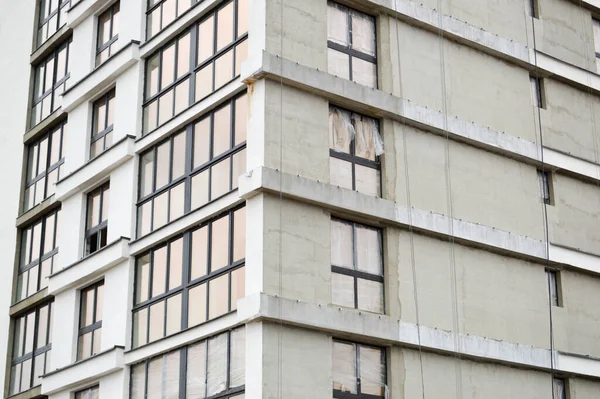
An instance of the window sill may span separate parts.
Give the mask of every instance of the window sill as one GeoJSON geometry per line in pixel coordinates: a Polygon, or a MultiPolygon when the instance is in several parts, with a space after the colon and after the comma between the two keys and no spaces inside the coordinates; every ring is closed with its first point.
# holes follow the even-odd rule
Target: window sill
{"type": "Polygon", "coordinates": [[[30,309],[34,308],[39,305],[43,302],[49,297],[48,288],[44,288],[34,294],[15,303],[10,307],[9,312],[9,316],[13,317],[30,309]]]}
{"type": "Polygon", "coordinates": [[[16,221],[16,227],[21,228],[26,226],[40,217],[44,214],[54,209],[59,206],[58,202],[54,193],[53,195],[45,199],[41,202],[35,206],[19,216],[16,221]]]}
{"type": "MultiPolygon", "coordinates": [[[[41,385],[32,388],[28,390],[11,396],[7,396],[7,399],[34,399],[43,397],[43,396],[41,392],[41,385]]],[[[8,381],[7,384],[8,386],[8,381]]]]}
{"type": "MultiPolygon", "coordinates": [[[[31,128],[26,132],[24,136],[23,141],[26,145],[35,140],[42,134],[46,132],[50,127],[58,122],[64,115],[66,118],[66,112],[63,108],[59,106],[54,112],[31,128]]],[[[30,114],[31,110],[30,108],[29,112],[30,114]]]]}
{"type": "Polygon", "coordinates": [[[65,24],[56,32],[49,38],[30,55],[30,64],[35,65],[41,61],[49,54],[54,50],[56,46],[64,40],[71,34],[72,30],[65,24]]]}

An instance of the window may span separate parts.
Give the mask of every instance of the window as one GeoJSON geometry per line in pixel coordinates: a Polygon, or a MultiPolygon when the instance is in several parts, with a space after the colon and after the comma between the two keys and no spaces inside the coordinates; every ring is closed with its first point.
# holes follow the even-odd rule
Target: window
{"type": "Polygon", "coordinates": [[[87,203],[86,232],[85,238],[86,242],[85,254],[89,255],[106,246],[107,242],[108,209],[109,203],[110,183],[108,182],[88,194],[87,203]]]}
{"type": "Polygon", "coordinates": [[[97,385],[92,387],[79,391],[75,393],[75,399],[99,399],[99,386],[97,385]]]}
{"type": "Polygon", "coordinates": [[[561,294],[560,285],[560,271],[548,269],[546,270],[548,281],[549,294],[550,298],[551,305],[556,306],[562,306],[561,294]]]}
{"type": "Polygon", "coordinates": [[[226,105],[203,117],[141,155],[140,160],[140,179],[138,209],[138,238],[161,227],[186,214],[224,195],[237,188],[238,177],[245,172],[246,162],[245,156],[247,99],[245,94],[229,101],[226,105]]]}
{"type": "Polygon", "coordinates": [[[383,284],[383,270],[382,253],[381,230],[351,222],[332,219],[331,224],[332,304],[378,313],[384,313],[383,284]]]}
{"type": "Polygon", "coordinates": [[[38,48],[49,38],[61,28],[61,27],[67,23],[66,14],[70,4],[70,0],[39,0],[39,18],[36,43],[38,48]]]}
{"type": "Polygon", "coordinates": [[[545,108],[544,94],[543,83],[543,79],[534,76],[530,76],[530,81],[531,95],[532,105],[539,108],[545,108]]]}
{"type": "Polygon", "coordinates": [[[14,321],[13,341],[10,380],[10,388],[9,395],[13,395],[27,390],[41,384],[41,376],[50,370],[50,354],[52,338],[52,303],[48,303],[33,310],[24,315],[17,317],[14,321]]]}
{"type": "Polygon", "coordinates": [[[113,121],[114,115],[115,89],[114,88],[93,103],[92,133],[91,142],[90,158],[94,158],[111,146],[112,142],[113,121]]]}
{"type": "Polygon", "coordinates": [[[567,386],[566,380],[559,378],[553,378],[553,399],[567,399],[567,386]]]}
{"type": "Polygon", "coordinates": [[[368,346],[355,343],[333,340],[333,355],[332,359],[333,371],[332,375],[333,379],[333,398],[363,398],[384,397],[386,389],[386,369],[385,350],[381,348],[368,346]]]}
{"type": "Polygon", "coordinates": [[[59,105],[57,102],[58,97],[64,92],[69,75],[69,46],[71,39],[51,52],[47,58],[35,67],[35,75],[30,126],[34,126],[58,109],[59,105]]]}
{"type": "Polygon", "coordinates": [[[549,205],[553,205],[552,190],[552,173],[547,171],[537,170],[540,187],[541,197],[544,203],[549,205]]]}
{"type": "Polygon", "coordinates": [[[211,220],[194,229],[155,248],[137,258],[135,277],[136,281],[134,298],[133,321],[133,347],[138,347],[227,313],[237,308],[237,300],[245,295],[245,207],[230,210],[223,216],[211,220]]]}
{"type": "Polygon", "coordinates": [[[81,289],[80,310],[80,317],[78,337],[78,342],[77,361],[99,353],[101,349],[102,315],[103,309],[103,294],[104,280],[82,290],[81,289]]]}
{"type": "Polygon", "coordinates": [[[383,153],[383,146],[379,132],[379,125],[377,120],[365,116],[340,109],[336,107],[330,107],[329,118],[330,144],[330,184],[357,191],[368,195],[381,196],[381,177],[379,155],[383,153]]]}
{"type": "Polygon", "coordinates": [[[595,18],[592,19],[593,32],[595,48],[596,62],[596,64],[597,72],[600,73],[600,20],[595,18]]]}
{"type": "Polygon", "coordinates": [[[54,194],[55,190],[55,184],[61,177],[61,170],[65,160],[63,146],[67,129],[67,123],[64,121],[36,142],[28,146],[28,154],[26,183],[24,199],[24,212],[32,208],[54,194]]]}
{"type": "Polygon", "coordinates": [[[538,0],[524,0],[526,9],[527,15],[531,16],[537,19],[539,18],[539,7],[538,0]]]}
{"type": "Polygon", "coordinates": [[[376,34],[374,17],[367,15],[333,2],[328,1],[328,71],[332,74],[372,88],[377,88],[376,34]]]}
{"type": "Polygon", "coordinates": [[[151,359],[131,367],[130,394],[130,399],[142,399],[158,396],[166,398],[202,398],[243,399],[245,386],[245,327],[241,327],[151,359]]]}
{"type": "MultiPolygon", "coordinates": [[[[222,87],[240,74],[241,64],[247,57],[247,0],[233,0],[213,12],[172,41],[164,46],[146,61],[144,115],[143,134],[150,132],[187,108],[222,87]]],[[[168,0],[161,3],[161,7],[173,4],[174,0],[168,0]]]]}
{"type": "Polygon", "coordinates": [[[38,221],[31,225],[21,231],[21,239],[20,262],[15,301],[17,302],[30,296],[42,289],[48,286],[48,278],[52,273],[57,262],[58,254],[58,238],[59,209],[51,212],[38,221]]]}
{"type": "Polygon", "coordinates": [[[96,66],[100,65],[114,54],[117,48],[119,25],[120,2],[114,4],[98,17],[97,47],[96,52],[96,66]]]}

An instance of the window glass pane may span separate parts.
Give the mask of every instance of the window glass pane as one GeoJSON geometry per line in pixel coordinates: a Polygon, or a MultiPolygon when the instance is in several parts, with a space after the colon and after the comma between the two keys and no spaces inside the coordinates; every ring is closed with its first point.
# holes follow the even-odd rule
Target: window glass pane
{"type": "Polygon", "coordinates": [[[187,79],[175,87],[175,114],[177,114],[188,108],[189,104],[189,79],[187,79]]]}
{"type": "MultiPolygon", "coordinates": [[[[161,85],[161,89],[163,89],[173,82],[175,78],[175,44],[173,44],[168,47],[162,52],[162,64],[161,85]]],[[[165,8],[163,5],[163,13],[165,8]]],[[[174,3],[174,0],[168,0],[171,1],[174,3]]]]}
{"type": "Polygon", "coordinates": [[[185,11],[191,7],[191,4],[192,0],[178,0],[178,7],[177,12],[178,16],[182,15],[185,11]]]}
{"type": "Polygon", "coordinates": [[[233,77],[233,50],[231,50],[215,60],[215,90],[221,87],[230,81],[233,77]]]}
{"type": "Polygon", "coordinates": [[[376,64],[354,57],[352,57],[352,80],[357,83],[370,87],[375,88],[377,87],[377,79],[376,64]]]}
{"type": "Polygon", "coordinates": [[[149,278],[150,262],[150,256],[151,255],[147,254],[137,259],[136,282],[136,298],[135,303],[139,303],[144,301],[148,299],[149,278]]]}
{"type": "Polygon", "coordinates": [[[41,377],[44,373],[45,363],[45,358],[46,354],[42,352],[42,354],[35,357],[34,360],[34,367],[33,382],[32,386],[36,386],[41,384],[41,377]]]}
{"type": "Polygon", "coordinates": [[[91,355],[93,355],[97,354],[101,352],[101,334],[102,330],[101,328],[97,328],[92,332],[93,338],[92,351],[91,355]]]}
{"type": "Polygon", "coordinates": [[[47,163],[48,143],[48,139],[46,138],[40,142],[39,147],[39,153],[38,170],[38,174],[41,173],[46,170],[47,163]]]}
{"type": "Polygon", "coordinates": [[[330,184],[336,186],[352,190],[352,164],[349,162],[341,160],[336,158],[330,157],[330,184]]]}
{"type": "Polygon", "coordinates": [[[241,259],[245,258],[246,231],[246,208],[244,207],[234,212],[234,223],[233,246],[233,262],[237,261],[241,259]]]}
{"type": "Polygon", "coordinates": [[[59,161],[60,157],[61,158],[60,154],[61,136],[61,129],[59,128],[52,133],[51,140],[52,144],[51,148],[50,161],[50,165],[52,165],[59,161]]]}
{"type": "Polygon", "coordinates": [[[149,313],[150,311],[149,334],[149,342],[152,342],[163,337],[164,335],[164,327],[165,305],[165,300],[157,303],[150,306],[149,313]]]}
{"type": "Polygon", "coordinates": [[[120,16],[119,18],[120,12],[120,4],[118,1],[113,7],[113,17],[112,36],[116,36],[119,32],[119,26],[120,16]]]}
{"type": "Polygon", "coordinates": [[[230,389],[245,384],[245,330],[243,327],[232,331],[230,334],[230,353],[231,351],[230,360],[230,389]]]}
{"type": "Polygon", "coordinates": [[[36,348],[41,348],[47,344],[48,322],[48,314],[49,306],[44,306],[39,309],[38,320],[38,328],[37,337],[36,348]]]}
{"type": "Polygon", "coordinates": [[[239,181],[239,177],[246,173],[246,149],[242,149],[244,150],[238,152],[233,155],[232,166],[232,189],[238,188],[239,181]]]}
{"type": "Polygon", "coordinates": [[[147,24],[148,34],[148,38],[152,37],[154,35],[159,31],[160,31],[160,25],[161,7],[158,7],[152,11],[148,16],[147,24]]]}
{"type": "Polygon", "coordinates": [[[96,301],[96,316],[95,321],[101,321],[103,316],[103,289],[104,285],[103,283],[97,286],[96,301]]]}
{"type": "Polygon", "coordinates": [[[30,359],[28,360],[27,360],[22,363],[21,378],[21,391],[28,390],[31,386],[31,372],[32,360],[30,359]]]}
{"type": "Polygon", "coordinates": [[[107,127],[112,126],[113,124],[114,115],[115,95],[115,90],[112,90],[108,95],[107,119],[107,127]]]}
{"type": "Polygon", "coordinates": [[[160,54],[158,54],[150,59],[147,63],[146,89],[146,98],[152,97],[154,95],[158,92],[159,74],[159,64],[160,54]]]}
{"type": "Polygon", "coordinates": [[[366,394],[380,396],[384,396],[385,392],[385,368],[382,351],[378,349],[361,346],[360,349],[360,367],[361,393],[366,394]]]}
{"type": "Polygon", "coordinates": [[[213,157],[215,157],[231,148],[230,142],[231,134],[231,108],[229,105],[223,108],[222,108],[214,113],[214,130],[213,157]]]}
{"type": "Polygon", "coordinates": [[[151,228],[152,208],[153,201],[149,201],[144,204],[138,209],[138,237],[144,236],[145,234],[149,233],[151,228]]]}
{"type": "Polygon", "coordinates": [[[173,117],[173,103],[174,91],[175,90],[171,89],[159,98],[159,103],[158,124],[161,125],[173,117]]]}
{"type": "Polygon", "coordinates": [[[29,270],[29,279],[27,289],[27,294],[28,296],[38,291],[38,267],[34,267],[30,269],[29,270]]]}
{"type": "Polygon", "coordinates": [[[353,228],[351,224],[340,222],[341,221],[331,220],[331,259],[332,265],[342,267],[353,268],[354,261],[353,260],[353,228]]]}
{"type": "Polygon", "coordinates": [[[183,255],[183,238],[180,238],[170,243],[169,278],[169,290],[179,287],[182,283],[183,255]]]}
{"type": "Polygon", "coordinates": [[[110,191],[109,187],[105,186],[102,191],[102,201],[101,220],[102,222],[108,220],[108,212],[110,200],[110,191]]]}
{"type": "Polygon", "coordinates": [[[154,159],[154,151],[149,151],[142,156],[141,159],[140,172],[141,170],[140,186],[140,197],[144,197],[149,194],[153,191],[152,184],[153,177],[154,159]]]}
{"type": "Polygon", "coordinates": [[[208,340],[207,383],[207,396],[211,396],[224,391],[228,387],[226,386],[227,376],[227,334],[221,334],[208,340]]]}
{"type": "Polygon", "coordinates": [[[247,95],[244,95],[235,100],[235,146],[245,141],[247,136],[247,118],[248,108],[247,95]]]}
{"type": "Polygon", "coordinates": [[[94,290],[93,288],[81,292],[81,306],[80,327],[82,328],[87,326],[93,324],[94,298],[94,290]]]}
{"type": "Polygon", "coordinates": [[[370,273],[378,275],[382,275],[383,273],[382,269],[381,240],[380,235],[378,230],[361,226],[356,226],[356,237],[357,269],[370,273]]]}
{"type": "Polygon", "coordinates": [[[145,308],[133,314],[133,327],[134,331],[133,340],[133,346],[136,347],[146,344],[147,340],[147,326],[148,308],[145,308]]]}
{"type": "Polygon", "coordinates": [[[345,7],[340,6],[334,3],[329,3],[328,6],[328,39],[336,43],[346,46],[348,45],[348,34],[349,30],[348,23],[348,15],[345,7]]]}
{"type": "Polygon", "coordinates": [[[332,272],[331,276],[332,292],[332,304],[350,308],[355,308],[354,287],[354,277],[344,275],[337,273],[332,272]]]}
{"type": "Polygon", "coordinates": [[[149,132],[153,130],[157,127],[157,119],[158,105],[158,101],[154,101],[147,106],[144,110],[144,118],[143,122],[144,126],[144,131],[145,133],[149,132]]]}
{"type": "Polygon", "coordinates": [[[165,292],[166,284],[166,262],[167,248],[168,247],[164,246],[159,249],[155,250],[153,254],[152,289],[152,297],[153,297],[165,292]]]}
{"type": "Polygon", "coordinates": [[[163,29],[165,27],[175,19],[176,9],[176,0],[166,0],[162,5],[162,25],[163,29]]]}
{"type": "Polygon", "coordinates": [[[144,399],[145,392],[146,378],[146,369],[145,371],[146,364],[142,363],[134,366],[132,366],[131,381],[131,399],[144,399]]]}
{"type": "Polygon", "coordinates": [[[333,370],[332,374],[333,380],[333,389],[356,394],[357,390],[356,350],[355,345],[334,341],[333,344],[333,360],[332,358],[333,370]]]}
{"type": "Polygon", "coordinates": [[[170,140],[160,145],[157,149],[156,188],[162,187],[169,182],[170,156],[170,140]]]}
{"type": "Polygon", "coordinates": [[[208,201],[208,170],[206,170],[192,177],[192,183],[191,181],[192,188],[191,209],[195,209],[207,203],[208,201]]]}
{"type": "Polygon", "coordinates": [[[20,392],[20,382],[21,370],[22,362],[11,368],[10,385],[10,393],[11,395],[20,392]]]}
{"type": "Polygon", "coordinates": [[[233,8],[234,2],[232,1],[226,6],[220,9],[217,14],[217,51],[221,50],[225,46],[233,41],[233,8]]]}
{"type": "Polygon", "coordinates": [[[363,165],[355,165],[356,183],[356,191],[360,192],[367,195],[376,196],[380,196],[380,183],[381,179],[379,170],[373,168],[362,166],[363,165]]]}
{"type": "Polygon", "coordinates": [[[592,20],[593,24],[593,31],[594,37],[595,51],[596,53],[600,53],[600,20],[594,19],[592,20]]]}
{"type": "Polygon", "coordinates": [[[92,331],[85,334],[80,336],[79,335],[78,344],[78,350],[77,359],[80,360],[91,356],[92,344],[92,331]]]}
{"type": "Polygon", "coordinates": [[[231,310],[237,309],[237,300],[245,296],[245,269],[246,268],[242,267],[231,272],[231,310]]]}
{"type": "Polygon", "coordinates": [[[88,196],[88,217],[87,226],[88,230],[93,227],[100,223],[100,191],[96,191],[88,196]]]}
{"type": "Polygon", "coordinates": [[[54,239],[55,219],[55,215],[50,215],[52,216],[47,217],[45,223],[44,242],[44,246],[43,253],[45,254],[51,251],[54,247],[54,239]]]}
{"type": "Polygon", "coordinates": [[[111,14],[110,10],[108,10],[98,17],[98,47],[99,47],[106,43],[110,40],[110,30],[111,14]]]}
{"type": "Polygon", "coordinates": [[[351,11],[352,27],[352,48],[358,51],[374,56],[376,51],[375,28],[375,23],[373,17],[357,12],[351,11]]]}
{"type": "Polygon", "coordinates": [[[31,261],[33,261],[39,258],[41,248],[40,246],[41,242],[41,238],[42,222],[39,222],[33,226],[32,238],[31,261]]]}
{"type": "Polygon", "coordinates": [[[212,92],[213,66],[212,62],[206,66],[196,73],[196,86],[195,99],[197,102],[212,92]]]}
{"type": "Polygon", "coordinates": [[[226,273],[225,275],[209,281],[208,285],[209,293],[209,319],[212,319],[228,312],[228,302],[229,298],[228,287],[228,276],[226,273]]]}
{"type": "Polygon", "coordinates": [[[146,398],[149,399],[151,398],[162,399],[163,395],[164,376],[166,375],[166,370],[163,370],[164,365],[165,361],[164,357],[163,357],[152,360],[148,365],[148,369],[147,394],[146,398]]]}
{"type": "Polygon", "coordinates": [[[208,227],[205,226],[192,232],[192,241],[191,245],[192,249],[191,264],[191,281],[206,274],[207,270],[207,245],[208,247],[207,235],[208,227]]]}
{"type": "Polygon", "coordinates": [[[230,191],[230,160],[231,159],[227,158],[222,161],[218,163],[211,167],[211,193],[210,197],[212,201],[213,200],[223,195],[230,191]]]}
{"type": "Polygon", "coordinates": [[[212,230],[211,267],[211,271],[214,271],[229,264],[229,217],[222,217],[212,223],[212,230]]]}
{"type": "Polygon", "coordinates": [[[170,190],[170,210],[169,221],[173,221],[183,215],[184,211],[185,191],[185,183],[181,183],[175,187],[170,190]]]}
{"type": "Polygon", "coordinates": [[[358,309],[376,313],[383,313],[383,284],[379,282],[362,279],[357,279],[358,297],[358,309]]]}
{"type": "Polygon", "coordinates": [[[25,338],[24,355],[33,351],[34,344],[35,324],[35,311],[26,316],[26,325],[25,338]]]}
{"type": "Polygon", "coordinates": [[[209,57],[213,55],[214,49],[214,22],[215,18],[212,16],[203,22],[199,25],[199,29],[198,52],[198,64],[200,64],[209,57]]]}
{"type": "Polygon", "coordinates": [[[191,327],[206,321],[207,320],[206,313],[206,300],[207,296],[206,291],[206,284],[202,284],[189,290],[188,322],[188,326],[191,327]]]}
{"type": "Polygon", "coordinates": [[[181,294],[178,294],[167,299],[167,319],[166,334],[170,335],[181,330],[181,317],[182,313],[181,308],[181,294]]]}
{"type": "Polygon", "coordinates": [[[193,167],[195,168],[205,163],[209,160],[210,152],[210,116],[198,122],[194,127],[194,142],[193,163],[193,167]]]}
{"type": "Polygon", "coordinates": [[[248,8],[248,0],[238,0],[238,23],[237,27],[238,33],[238,37],[242,35],[248,31],[248,21],[249,17],[248,8]]]}
{"type": "Polygon", "coordinates": [[[184,36],[178,40],[178,51],[177,74],[178,78],[190,71],[190,51],[191,47],[190,40],[190,35],[189,33],[184,36]]]}
{"type": "Polygon", "coordinates": [[[187,367],[186,390],[186,397],[192,399],[201,398],[205,398],[206,388],[205,380],[206,376],[206,342],[205,341],[187,348],[187,367]]]}

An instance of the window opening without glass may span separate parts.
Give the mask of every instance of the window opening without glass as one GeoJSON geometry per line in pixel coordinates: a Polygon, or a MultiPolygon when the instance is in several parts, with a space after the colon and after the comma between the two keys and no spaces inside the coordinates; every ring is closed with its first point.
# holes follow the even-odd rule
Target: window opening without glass
{"type": "Polygon", "coordinates": [[[113,121],[114,117],[115,95],[117,95],[114,88],[93,103],[92,131],[90,151],[90,158],[96,157],[110,147],[112,143],[113,121]]]}
{"type": "Polygon", "coordinates": [[[97,44],[96,55],[96,66],[97,66],[104,62],[116,52],[117,46],[119,27],[120,2],[116,2],[103,13],[98,18],[97,44]]]}
{"type": "Polygon", "coordinates": [[[333,379],[333,398],[345,399],[348,398],[374,398],[385,397],[386,391],[386,368],[385,349],[381,348],[343,341],[334,340],[333,343],[332,375],[333,379]]]}
{"type": "Polygon", "coordinates": [[[86,242],[85,254],[89,255],[108,245],[107,244],[108,209],[109,204],[110,182],[106,183],[89,193],[87,199],[87,209],[85,242],[86,242]]]}
{"type": "Polygon", "coordinates": [[[101,349],[102,315],[103,309],[103,293],[104,281],[101,281],[81,290],[80,305],[80,312],[78,338],[78,342],[77,361],[99,353],[101,349]]]}

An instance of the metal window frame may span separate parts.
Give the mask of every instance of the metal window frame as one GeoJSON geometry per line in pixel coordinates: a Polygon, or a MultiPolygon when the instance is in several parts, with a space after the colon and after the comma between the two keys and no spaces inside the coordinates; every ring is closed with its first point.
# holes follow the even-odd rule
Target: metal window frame
{"type": "Polygon", "coordinates": [[[333,5],[339,9],[344,10],[346,14],[348,30],[347,31],[347,36],[348,46],[344,46],[328,39],[327,43],[327,47],[345,54],[349,56],[348,63],[349,61],[349,80],[354,82],[353,75],[353,68],[352,57],[355,57],[371,63],[375,65],[375,89],[378,89],[378,78],[379,76],[377,68],[378,65],[377,60],[377,46],[375,46],[375,56],[361,52],[352,48],[353,43],[352,40],[352,13],[367,17],[373,21],[375,41],[377,45],[377,34],[376,17],[339,3],[329,0],[328,3],[328,8],[333,5]]]}
{"type": "Polygon", "coordinates": [[[79,313],[78,333],[77,340],[77,361],[87,358],[88,357],[79,357],[80,349],[80,345],[79,338],[88,333],[92,333],[90,345],[90,357],[94,355],[93,351],[94,345],[94,336],[93,332],[102,328],[102,319],[98,320],[97,318],[98,298],[98,290],[100,287],[104,287],[104,279],[80,290],[79,313]],[[94,290],[93,299],[93,303],[92,324],[81,327],[83,317],[84,306],[83,308],[84,295],[91,290],[94,290]]]}
{"type": "Polygon", "coordinates": [[[549,298],[552,306],[561,307],[563,306],[561,283],[561,274],[559,270],[550,268],[547,268],[546,270],[548,290],[549,298]],[[552,296],[553,288],[556,293],[556,297],[552,296]]]}
{"type": "Polygon", "coordinates": [[[112,55],[112,50],[111,46],[117,41],[119,37],[118,33],[113,32],[114,26],[115,9],[118,5],[119,9],[116,14],[120,13],[120,1],[115,1],[109,8],[99,15],[97,20],[100,21],[103,16],[108,13],[110,14],[110,27],[109,40],[105,43],[100,43],[101,38],[100,35],[100,24],[98,21],[97,32],[96,31],[97,39],[96,52],[95,63],[96,67],[102,64],[106,60],[102,62],[98,62],[98,55],[108,48],[108,56],[107,61],[112,55]]]}
{"type": "Polygon", "coordinates": [[[191,201],[192,193],[192,178],[208,169],[208,202],[200,207],[204,206],[222,196],[213,198],[211,189],[212,183],[212,167],[229,158],[229,190],[224,195],[234,190],[233,171],[233,157],[246,149],[246,141],[235,144],[236,137],[235,124],[237,100],[247,95],[246,91],[230,99],[217,108],[208,112],[185,126],[183,130],[179,130],[167,138],[159,142],[149,149],[139,155],[138,200],[136,204],[138,221],[136,228],[137,236],[141,236],[140,212],[141,208],[151,201],[150,210],[150,232],[155,231],[154,220],[154,200],[163,194],[169,191],[167,201],[168,205],[167,224],[172,223],[170,212],[171,197],[170,190],[180,184],[184,184],[184,207],[183,216],[198,208],[192,209],[191,201]],[[230,148],[226,151],[215,156],[213,147],[215,134],[214,114],[230,106],[230,148]],[[197,123],[206,119],[210,117],[209,152],[209,161],[194,168],[193,160],[195,127],[197,123]],[[166,142],[170,143],[169,151],[170,157],[169,162],[168,183],[160,187],[156,187],[158,164],[157,160],[158,154],[158,148],[166,142]],[[180,134],[185,135],[185,159],[184,174],[173,179],[173,157],[174,139],[180,134]],[[152,185],[150,193],[141,198],[143,180],[142,175],[142,161],[145,156],[152,153],[152,185]]]}
{"type": "MultiPolygon", "coordinates": [[[[168,26],[176,21],[182,14],[179,13],[179,0],[175,0],[175,19],[167,24],[168,25],[163,26],[163,14],[162,5],[168,0],[155,0],[155,4],[151,4],[153,0],[147,0],[146,11],[146,41],[155,36],[168,26]],[[159,7],[161,8],[160,13],[160,19],[159,30],[152,35],[149,35],[149,25],[150,15],[159,7]]],[[[186,12],[192,8],[197,4],[202,2],[205,0],[190,0],[190,6],[187,10],[183,11],[186,12]]]]}
{"type": "MultiPolygon", "coordinates": [[[[205,396],[206,399],[227,399],[232,398],[245,392],[245,384],[237,387],[231,387],[230,375],[231,353],[231,339],[233,332],[245,328],[244,326],[240,326],[203,339],[166,353],[151,357],[131,366],[130,369],[130,381],[133,381],[133,372],[136,367],[142,366],[144,374],[144,392],[140,393],[140,397],[145,399],[148,395],[149,366],[152,361],[163,358],[173,353],[180,352],[179,361],[179,377],[178,382],[179,386],[178,395],[178,399],[186,399],[187,379],[188,353],[189,348],[201,344],[205,343],[205,371],[204,375],[205,389],[205,395],[207,394],[208,386],[207,382],[208,362],[208,346],[210,340],[225,334],[227,335],[226,362],[226,389],[223,391],[211,396],[205,396]]],[[[129,398],[133,397],[133,384],[130,382],[129,391],[129,398]]]]}
{"type": "Polygon", "coordinates": [[[82,399],[85,398],[81,395],[83,395],[89,391],[97,391],[99,396],[99,384],[97,384],[81,390],[75,392],[74,397],[74,399],[82,399]]]}
{"type": "MultiPolygon", "coordinates": [[[[46,39],[42,41],[38,41],[39,31],[44,28],[45,24],[46,26],[54,16],[57,16],[56,28],[55,33],[67,22],[65,21],[61,21],[61,12],[64,7],[71,4],[71,0],[60,0],[60,1],[56,9],[50,11],[46,17],[43,16],[45,13],[41,6],[41,2],[45,0],[39,0],[40,6],[38,10],[39,11],[38,18],[38,25],[36,29],[36,48],[38,48],[49,39],[51,35],[46,39]]],[[[51,3],[51,0],[48,0],[47,7],[50,7],[51,3]]]]}
{"type": "Polygon", "coordinates": [[[553,205],[552,184],[551,176],[552,176],[551,172],[546,170],[542,170],[538,169],[537,171],[540,184],[541,188],[541,195],[543,203],[549,205],[553,205]]]}
{"type": "Polygon", "coordinates": [[[381,354],[381,358],[384,371],[384,386],[387,386],[388,381],[387,376],[388,367],[387,363],[387,352],[386,348],[378,346],[364,344],[356,342],[333,338],[334,345],[337,342],[344,344],[350,344],[355,346],[355,367],[356,375],[354,376],[357,386],[357,393],[355,394],[333,389],[333,399],[380,399],[385,397],[385,395],[381,396],[361,393],[361,387],[362,387],[360,375],[360,349],[361,347],[379,350],[381,354]]]}
{"type": "Polygon", "coordinates": [[[382,310],[381,314],[385,314],[385,287],[384,280],[385,270],[383,258],[383,233],[382,229],[340,218],[332,217],[331,221],[345,224],[352,226],[352,249],[353,269],[332,264],[331,269],[332,272],[352,277],[354,284],[354,309],[363,310],[358,307],[358,280],[360,279],[378,282],[382,284],[383,297],[382,310]],[[379,242],[381,258],[381,275],[365,272],[357,269],[358,256],[357,243],[357,236],[356,231],[358,227],[366,228],[377,232],[379,238],[379,242]]]}
{"type": "Polygon", "coordinates": [[[99,156],[101,154],[108,149],[106,141],[104,139],[107,134],[112,132],[114,127],[114,120],[112,125],[108,125],[108,119],[110,103],[112,101],[116,101],[116,89],[112,88],[104,94],[92,104],[92,124],[91,129],[90,152],[90,159],[91,157],[91,150],[94,144],[99,140],[104,140],[103,142],[102,151],[96,154],[95,157],[99,156]],[[102,102],[106,107],[106,111],[104,117],[103,130],[99,132],[95,131],[96,122],[96,118],[98,117],[96,110],[96,105],[102,105],[102,102]]]}
{"type": "Polygon", "coordinates": [[[103,206],[105,192],[110,190],[110,181],[107,181],[100,186],[88,193],[86,199],[86,216],[85,245],[84,251],[86,256],[90,255],[98,251],[106,245],[102,246],[101,241],[102,231],[108,228],[108,218],[103,221],[103,206]],[[99,219],[98,223],[92,226],[88,226],[89,214],[91,212],[90,205],[90,198],[99,193],[99,199],[100,197],[99,210],[99,219]],[[97,243],[96,250],[90,252],[89,240],[96,234],[97,243]]]}
{"type": "MultiPolygon", "coordinates": [[[[136,347],[141,347],[150,343],[150,307],[160,302],[165,301],[163,324],[163,338],[167,336],[167,310],[166,301],[170,298],[181,294],[181,321],[180,332],[190,327],[188,323],[189,291],[203,284],[207,284],[206,289],[206,320],[201,324],[215,319],[209,319],[210,295],[209,282],[226,275],[228,280],[228,301],[226,314],[232,311],[231,294],[231,276],[234,271],[245,267],[245,257],[236,261],[233,260],[235,226],[234,221],[234,213],[245,207],[244,203],[228,210],[177,236],[157,245],[140,255],[136,257],[132,313],[133,315],[147,308],[147,313],[144,343],[136,347]],[[228,218],[229,231],[227,239],[228,265],[212,270],[212,227],[213,223],[224,218],[228,218]],[[207,234],[206,252],[207,256],[207,268],[206,274],[191,280],[192,239],[193,233],[205,227],[208,229],[207,234]],[[182,252],[182,282],[180,286],[169,289],[170,264],[170,245],[179,239],[183,239],[182,252]],[[154,274],[154,252],[167,246],[165,276],[165,291],[152,297],[152,290],[154,274]],[[137,264],[139,259],[149,254],[148,273],[148,291],[145,296],[145,300],[135,303],[138,296],[137,288],[139,278],[137,264]]],[[[135,329],[132,329],[131,346],[134,347],[135,329]]]]}
{"type": "MultiPolygon", "coordinates": [[[[21,386],[22,378],[19,378],[18,383],[19,389],[15,390],[14,394],[23,392],[34,387],[33,383],[35,370],[35,358],[40,355],[48,352],[52,349],[51,334],[53,305],[54,301],[51,300],[37,306],[32,310],[22,314],[12,319],[11,322],[13,333],[12,341],[10,346],[9,353],[11,357],[9,375],[11,376],[13,367],[26,361],[31,360],[31,371],[29,384],[29,388],[23,390],[21,386]],[[38,336],[39,332],[39,325],[40,309],[48,305],[48,313],[46,323],[47,328],[46,333],[45,345],[41,347],[37,347],[38,336]],[[16,339],[14,332],[18,320],[24,319],[23,325],[24,325],[23,339],[21,351],[23,355],[16,357],[14,355],[14,340],[16,339]],[[27,326],[26,319],[31,313],[35,313],[34,330],[32,339],[33,341],[33,351],[24,354],[27,339],[27,326]]],[[[8,383],[9,387],[9,391],[12,391],[11,379],[10,377],[8,383]]],[[[47,354],[44,358],[45,367],[47,363],[47,354]]]]}
{"type": "Polygon", "coordinates": [[[146,131],[147,127],[143,126],[142,136],[147,135],[196,103],[211,95],[219,89],[215,87],[216,70],[213,64],[211,90],[206,96],[196,99],[196,76],[197,72],[214,63],[222,56],[232,50],[232,77],[226,84],[232,81],[237,77],[235,69],[236,61],[236,55],[235,48],[248,39],[248,32],[239,35],[238,26],[239,0],[230,0],[215,9],[164,45],[147,58],[145,67],[144,100],[142,107],[145,115],[147,108],[156,102],[156,110],[155,121],[151,124],[155,126],[152,130],[146,131]],[[172,91],[189,78],[189,102],[187,107],[176,114],[176,97],[173,93],[172,108],[172,116],[161,124],[159,123],[160,109],[160,98],[172,91]],[[219,11],[233,3],[233,41],[217,51],[218,15],[219,11]],[[199,25],[214,16],[213,33],[213,54],[198,65],[199,25]],[[178,65],[179,45],[178,40],[190,33],[189,71],[177,78],[178,65]],[[161,88],[163,68],[163,54],[165,49],[175,45],[173,70],[174,81],[161,88]],[[158,71],[158,91],[150,96],[148,92],[149,66],[151,61],[155,56],[159,56],[158,71]]]}

